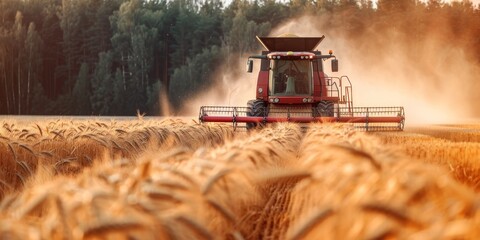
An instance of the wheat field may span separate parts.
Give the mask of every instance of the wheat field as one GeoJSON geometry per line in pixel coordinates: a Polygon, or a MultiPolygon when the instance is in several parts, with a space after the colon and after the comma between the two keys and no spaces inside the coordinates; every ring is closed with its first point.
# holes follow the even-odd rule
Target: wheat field
{"type": "Polygon", "coordinates": [[[158,121],[138,119],[134,121],[68,120],[24,122],[4,120],[0,129],[0,239],[478,239],[480,235],[480,198],[478,194],[480,177],[477,165],[479,147],[475,133],[457,134],[451,129],[414,129],[405,132],[371,133],[358,132],[348,126],[332,124],[311,124],[307,130],[294,124],[280,124],[249,132],[235,131],[230,125],[204,124],[176,119],[158,121]]]}
{"type": "Polygon", "coordinates": [[[387,133],[376,133],[377,137],[381,138],[383,143],[396,146],[397,150],[404,153],[412,158],[442,166],[451,172],[452,176],[457,180],[473,188],[476,192],[480,192],[480,124],[469,124],[467,125],[452,125],[436,126],[418,127],[409,129],[405,132],[387,133]]]}

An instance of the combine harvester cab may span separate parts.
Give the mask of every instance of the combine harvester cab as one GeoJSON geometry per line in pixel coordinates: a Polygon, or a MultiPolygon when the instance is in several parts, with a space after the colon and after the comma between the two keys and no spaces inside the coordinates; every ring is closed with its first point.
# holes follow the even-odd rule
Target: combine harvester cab
{"type": "Polygon", "coordinates": [[[248,101],[247,107],[217,106],[202,106],[198,117],[201,122],[232,122],[235,127],[242,122],[249,129],[263,126],[269,123],[284,122],[306,123],[317,122],[338,122],[350,124],[356,128],[368,131],[401,131],[404,127],[405,115],[403,107],[353,107],[352,85],[350,80],[347,76],[337,77],[329,77],[324,72],[324,60],[331,59],[332,72],[338,72],[338,61],[331,50],[325,55],[315,49],[325,37],[288,37],[256,37],[266,50],[261,55],[249,56],[247,63],[247,72],[253,72],[253,59],[259,59],[261,63],[256,88],[256,99],[248,101]]]}

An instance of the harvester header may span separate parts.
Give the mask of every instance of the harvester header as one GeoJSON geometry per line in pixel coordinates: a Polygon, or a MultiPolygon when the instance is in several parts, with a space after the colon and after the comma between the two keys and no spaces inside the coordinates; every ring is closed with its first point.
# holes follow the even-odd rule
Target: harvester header
{"type": "Polygon", "coordinates": [[[260,59],[260,69],[258,74],[255,99],[248,101],[247,107],[217,106],[201,106],[199,117],[201,122],[231,122],[236,126],[240,123],[245,123],[247,129],[261,127],[269,123],[286,122],[306,123],[315,122],[340,122],[350,124],[357,128],[364,129],[368,131],[377,130],[403,130],[404,126],[405,115],[403,107],[354,107],[351,81],[347,76],[331,77],[325,73],[324,61],[331,59],[331,72],[338,72],[338,61],[331,50],[325,55],[316,49],[325,37],[297,37],[292,35],[277,37],[256,37],[265,50],[259,55],[250,56],[247,61],[247,72],[253,72],[253,59],[260,59]]]}

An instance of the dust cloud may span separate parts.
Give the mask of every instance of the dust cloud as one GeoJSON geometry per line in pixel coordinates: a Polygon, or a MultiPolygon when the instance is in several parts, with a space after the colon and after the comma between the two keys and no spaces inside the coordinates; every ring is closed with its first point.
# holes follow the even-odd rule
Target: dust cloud
{"type": "Polygon", "coordinates": [[[206,91],[193,98],[185,104],[180,112],[180,115],[193,116],[197,115],[201,106],[246,106],[248,100],[255,99],[255,90],[258,71],[260,67],[260,61],[254,61],[254,69],[252,73],[247,73],[245,67],[248,56],[253,55],[253,54],[245,54],[242,56],[235,54],[236,57],[231,57],[223,64],[217,68],[212,77],[214,78],[214,84],[206,91]]]}
{"type": "MultiPolygon", "coordinates": [[[[398,40],[395,34],[383,34],[371,30],[365,34],[353,37],[343,31],[326,26],[327,16],[320,17],[304,16],[290,21],[271,32],[269,36],[276,36],[286,33],[291,33],[301,36],[309,37],[325,35],[325,39],[318,47],[318,51],[327,52],[331,49],[340,61],[340,70],[337,74],[328,72],[330,61],[325,61],[328,76],[339,76],[346,75],[352,80],[354,106],[382,107],[387,106],[404,106],[406,114],[406,125],[438,123],[457,123],[476,118],[474,109],[478,108],[474,100],[479,98],[475,92],[480,87],[476,79],[480,74],[480,67],[472,63],[463,48],[445,45],[443,41],[437,40],[434,31],[429,38],[416,42],[398,40]]],[[[246,106],[246,102],[255,97],[255,88],[257,73],[260,64],[257,60],[253,73],[245,73],[246,56],[232,61],[227,65],[220,66],[215,75],[216,79],[216,85],[211,87],[208,91],[186,104],[181,114],[197,115],[200,105],[246,106]]]]}
{"type": "Polygon", "coordinates": [[[329,29],[320,23],[329,21],[324,17],[313,17],[305,16],[291,21],[272,32],[272,37],[287,32],[291,32],[301,36],[318,36],[325,35],[326,39],[319,45],[318,49],[324,52],[332,49],[340,63],[340,72],[334,74],[326,72],[329,76],[347,75],[352,80],[354,106],[404,106],[406,113],[406,125],[419,124],[461,122],[475,117],[473,111],[477,106],[472,99],[476,98],[475,93],[478,86],[476,77],[480,74],[480,67],[471,63],[462,48],[446,46],[435,38],[436,34],[432,33],[431,38],[415,43],[401,41],[393,36],[389,36],[371,31],[367,34],[354,37],[348,36],[342,32],[329,29]]]}

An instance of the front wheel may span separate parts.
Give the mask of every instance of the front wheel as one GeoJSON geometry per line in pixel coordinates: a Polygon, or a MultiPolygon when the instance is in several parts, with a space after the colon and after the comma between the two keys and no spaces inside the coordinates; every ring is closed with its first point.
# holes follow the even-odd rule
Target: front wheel
{"type": "Polygon", "coordinates": [[[315,111],[316,109],[316,117],[334,117],[334,103],[330,101],[320,101],[317,105],[315,111]]]}
{"type": "MultiPolygon", "coordinates": [[[[247,116],[261,117],[265,117],[266,115],[267,110],[267,106],[265,102],[262,100],[257,100],[249,100],[247,104],[247,116]]],[[[264,127],[265,123],[246,123],[247,130],[253,129],[259,127],[264,127]]]]}

